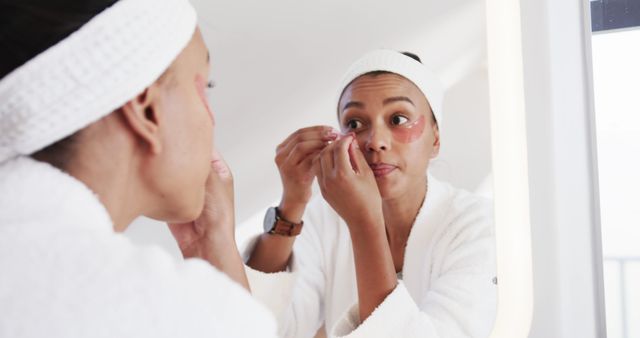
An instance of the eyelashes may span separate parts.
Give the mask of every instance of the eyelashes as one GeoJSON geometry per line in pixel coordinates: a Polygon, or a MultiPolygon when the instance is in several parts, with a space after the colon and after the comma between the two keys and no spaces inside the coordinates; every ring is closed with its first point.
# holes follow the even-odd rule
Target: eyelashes
{"type": "Polygon", "coordinates": [[[209,80],[206,84],[206,88],[208,89],[212,89],[215,88],[216,84],[213,80],[209,80]]]}
{"type": "Polygon", "coordinates": [[[394,115],[391,120],[391,123],[396,126],[401,126],[406,124],[410,121],[409,120],[406,116],[400,115],[394,115]]]}
{"type": "MultiPolygon", "coordinates": [[[[389,124],[395,127],[399,127],[403,126],[407,124],[412,121],[408,117],[399,113],[395,113],[389,121],[389,124]]],[[[342,126],[348,130],[355,131],[365,126],[363,122],[356,118],[353,118],[346,121],[342,126]]]]}
{"type": "Polygon", "coordinates": [[[364,124],[360,121],[355,119],[350,119],[345,123],[344,127],[348,129],[349,130],[355,130],[360,128],[364,124]]]}

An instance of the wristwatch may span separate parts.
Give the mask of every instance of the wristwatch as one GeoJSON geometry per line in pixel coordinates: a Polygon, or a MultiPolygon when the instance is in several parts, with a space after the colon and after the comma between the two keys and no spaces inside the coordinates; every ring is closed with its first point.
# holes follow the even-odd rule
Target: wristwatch
{"type": "Polygon", "coordinates": [[[303,220],[299,223],[291,222],[282,218],[277,207],[272,207],[267,210],[264,220],[264,230],[266,233],[273,234],[290,237],[297,236],[301,231],[303,224],[303,220]]]}

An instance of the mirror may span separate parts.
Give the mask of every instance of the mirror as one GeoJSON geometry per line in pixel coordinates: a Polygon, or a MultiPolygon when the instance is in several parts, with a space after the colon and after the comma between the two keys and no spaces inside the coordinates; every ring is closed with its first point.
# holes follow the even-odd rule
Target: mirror
{"type": "MultiPolygon", "coordinates": [[[[438,180],[485,198],[492,197],[492,168],[487,57],[485,2],[480,0],[373,2],[361,0],[348,2],[333,1],[314,4],[289,1],[266,2],[260,1],[231,2],[202,0],[193,2],[198,11],[201,29],[211,53],[213,79],[217,85],[209,96],[216,115],[215,143],[229,164],[234,174],[239,242],[261,232],[266,208],[278,204],[282,191],[280,176],[274,161],[276,147],[289,135],[300,128],[316,125],[328,125],[340,129],[336,116],[336,97],[343,88],[337,88],[341,78],[352,62],[371,50],[385,48],[415,53],[435,71],[445,88],[440,155],[429,164],[429,172],[438,180]]],[[[179,256],[179,252],[166,228],[149,219],[138,219],[126,233],[137,242],[159,244],[179,256]]],[[[427,306],[434,299],[414,293],[419,288],[412,284],[426,282],[417,278],[406,283],[418,306],[427,306]]],[[[471,325],[483,327],[488,336],[493,319],[471,325]]],[[[333,322],[340,314],[329,314],[339,309],[327,309],[323,315],[333,322]]],[[[495,279],[486,280],[486,289],[495,294],[495,279]]],[[[458,315],[469,320],[462,307],[458,315]]],[[[314,184],[315,195],[321,194],[318,187],[314,184]]],[[[354,260],[350,255],[337,259],[354,260]]],[[[463,304],[471,308],[477,304],[463,304]]]]}

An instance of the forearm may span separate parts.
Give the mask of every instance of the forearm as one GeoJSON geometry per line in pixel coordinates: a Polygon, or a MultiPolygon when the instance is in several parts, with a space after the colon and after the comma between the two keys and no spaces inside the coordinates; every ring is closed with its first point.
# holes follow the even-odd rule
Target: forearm
{"type": "MultiPolygon", "coordinates": [[[[295,237],[290,237],[265,233],[260,236],[248,260],[247,265],[256,270],[264,272],[279,272],[285,270],[291,257],[295,237]]],[[[290,203],[282,202],[278,209],[282,217],[294,223],[299,223],[303,215],[306,203],[290,203]]]]}
{"type": "Polygon", "coordinates": [[[350,226],[350,230],[354,255],[359,303],[359,312],[361,321],[365,320],[384,300],[394,289],[397,285],[397,279],[391,254],[383,224],[372,225],[364,225],[350,226]]]}
{"type": "Polygon", "coordinates": [[[247,265],[256,270],[269,273],[284,271],[288,264],[290,258],[295,237],[287,237],[276,235],[266,234],[262,234],[259,238],[247,262],[247,265]]]}
{"type": "Polygon", "coordinates": [[[202,253],[202,258],[206,260],[215,267],[227,275],[233,280],[241,285],[246,289],[250,291],[248,280],[245,271],[243,262],[238,250],[233,234],[220,234],[212,238],[210,247],[206,251],[202,253]]]}

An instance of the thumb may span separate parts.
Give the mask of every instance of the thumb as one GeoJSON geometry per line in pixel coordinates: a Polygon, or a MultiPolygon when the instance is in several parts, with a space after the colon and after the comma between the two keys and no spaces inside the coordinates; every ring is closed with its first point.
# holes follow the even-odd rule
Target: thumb
{"type": "Polygon", "coordinates": [[[369,166],[365,158],[358,145],[357,140],[353,139],[349,147],[349,154],[350,160],[355,172],[359,174],[365,172],[370,171],[369,166]]]}
{"type": "Polygon", "coordinates": [[[212,157],[211,166],[214,172],[218,174],[221,178],[228,178],[232,176],[231,171],[222,156],[217,149],[213,149],[212,157]]]}

